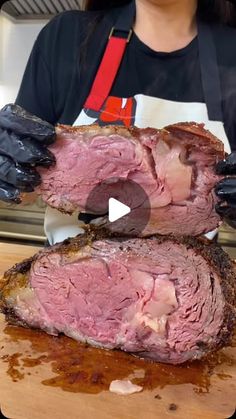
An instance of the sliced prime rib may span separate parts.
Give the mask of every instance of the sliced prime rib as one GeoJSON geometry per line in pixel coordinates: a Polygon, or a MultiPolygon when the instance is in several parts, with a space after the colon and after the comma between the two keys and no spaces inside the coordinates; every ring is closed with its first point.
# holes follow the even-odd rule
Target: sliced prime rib
{"type": "MultiPolygon", "coordinates": [[[[200,124],[192,123],[179,123],[160,130],[149,128],[143,129],[112,126],[101,127],[97,125],[77,127],[57,126],[57,141],[49,148],[56,158],[56,165],[48,169],[39,169],[42,179],[38,192],[47,204],[63,212],[72,213],[76,210],[98,214],[107,214],[108,198],[116,191],[116,198],[136,211],[134,219],[137,224],[148,206],[151,210],[149,220],[141,235],[145,236],[157,233],[162,234],[200,235],[216,228],[220,222],[220,218],[215,211],[215,204],[217,200],[213,190],[215,185],[220,179],[215,173],[214,167],[217,162],[225,157],[223,144],[200,124]],[[123,202],[123,183],[119,186],[118,180],[132,181],[142,187],[146,194],[147,198],[143,203],[142,195],[139,200],[136,192],[128,191],[128,202],[123,202]],[[103,182],[103,187],[98,194],[88,201],[91,191],[103,182]]],[[[130,225],[130,232],[124,216],[118,223],[105,225],[110,229],[119,233],[138,235],[136,225],[130,225]]]]}
{"type": "Polygon", "coordinates": [[[9,321],[26,327],[39,328],[53,335],[62,333],[77,340],[110,349],[117,348],[157,361],[176,364],[191,360],[198,359],[228,343],[236,322],[236,277],[233,264],[227,255],[216,245],[210,245],[205,240],[187,237],[155,236],[147,238],[116,237],[102,230],[98,231],[91,230],[86,234],[41,251],[32,258],[17,265],[6,273],[0,286],[0,307],[9,321]]]}

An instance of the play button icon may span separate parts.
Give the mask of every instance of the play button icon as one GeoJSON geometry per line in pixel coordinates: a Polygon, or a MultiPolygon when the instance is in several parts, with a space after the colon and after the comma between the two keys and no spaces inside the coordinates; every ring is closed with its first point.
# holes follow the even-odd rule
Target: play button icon
{"type": "Polygon", "coordinates": [[[90,193],[86,202],[85,213],[90,216],[92,216],[92,223],[104,227],[112,232],[126,235],[139,236],[146,234],[146,229],[148,226],[150,218],[151,208],[149,198],[144,189],[137,183],[132,180],[113,177],[115,178],[108,178],[102,181],[93,188],[90,193]]]}
{"type": "Polygon", "coordinates": [[[114,222],[118,220],[131,212],[131,208],[114,198],[110,198],[109,201],[109,207],[108,216],[109,222],[114,222]]]}

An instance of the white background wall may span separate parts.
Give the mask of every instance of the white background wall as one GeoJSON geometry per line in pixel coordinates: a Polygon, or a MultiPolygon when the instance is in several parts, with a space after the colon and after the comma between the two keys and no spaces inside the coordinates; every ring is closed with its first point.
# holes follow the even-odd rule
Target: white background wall
{"type": "Polygon", "coordinates": [[[2,14],[0,12],[0,109],[7,103],[14,102],[19,88],[25,67],[34,42],[39,32],[47,22],[45,21],[26,21],[18,23],[13,22],[2,14]]]}

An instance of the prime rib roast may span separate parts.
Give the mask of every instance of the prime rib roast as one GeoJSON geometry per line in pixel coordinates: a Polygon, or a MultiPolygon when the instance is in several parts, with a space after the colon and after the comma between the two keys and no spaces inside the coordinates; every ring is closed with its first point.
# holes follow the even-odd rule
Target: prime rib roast
{"type": "Polygon", "coordinates": [[[8,271],[0,284],[0,308],[10,322],[28,327],[41,329],[52,335],[62,333],[77,340],[105,348],[118,348],[157,361],[176,364],[182,363],[188,360],[198,359],[228,343],[234,327],[236,318],[236,277],[233,263],[221,248],[202,239],[155,235],[148,238],[119,237],[102,229],[90,229],[86,234],[42,250],[32,258],[17,265],[8,271]]]}
{"type": "Polygon", "coordinates": [[[106,214],[108,209],[108,198],[115,194],[115,198],[126,204],[134,211],[134,225],[126,221],[126,217],[113,224],[105,224],[108,229],[123,234],[140,235],[138,227],[147,207],[151,209],[149,221],[142,232],[143,236],[155,234],[183,234],[196,236],[212,230],[220,224],[220,218],[215,211],[216,197],[213,190],[215,185],[220,179],[215,173],[214,167],[218,161],[224,159],[224,150],[223,143],[206,130],[202,124],[190,123],[179,123],[160,130],[149,128],[143,129],[114,126],[101,127],[97,125],[77,127],[57,126],[57,140],[49,148],[56,158],[56,165],[48,169],[42,168],[38,169],[43,181],[37,191],[48,205],[66,213],[72,213],[76,210],[98,214],[106,214]],[[120,179],[134,182],[140,186],[145,192],[147,199],[145,200],[130,188],[126,202],[123,198],[123,183],[119,184],[120,179]],[[103,187],[89,201],[90,192],[102,183],[103,187]]]}
{"type": "Polygon", "coordinates": [[[84,127],[57,126],[57,141],[49,147],[56,158],[56,164],[48,169],[40,168],[42,183],[38,190],[45,202],[58,210],[69,213],[79,210],[104,215],[107,211],[107,199],[115,189],[117,199],[122,196],[121,180],[132,181],[142,186],[148,200],[142,200],[132,192],[128,193],[130,202],[123,202],[136,211],[137,217],[150,205],[150,218],[142,234],[146,237],[131,236],[123,218],[117,225],[106,223],[106,229],[91,227],[87,228],[85,234],[43,250],[31,258],[15,266],[6,273],[0,283],[0,308],[10,323],[43,330],[52,335],[64,334],[77,340],[110,349],[116,348],[157,361],[176,364],[195,359],[199,359],[229,343],[236,321],[236,275],[233,263],[220,247],[205,240],[192,237],[205,233],[218,226],[220,219],[215,210],[216,197],[213,191],[216,183],[219,179],[214,170],[216,163],[224,157],[223,144],[201,125],[193,123],[180,123],[161,130],[128,128],[114,126],[100,127],[96,125],[84,127]],[[100,184],[104,184],[101,192],[88,202],[91,191],[100,184]]]}

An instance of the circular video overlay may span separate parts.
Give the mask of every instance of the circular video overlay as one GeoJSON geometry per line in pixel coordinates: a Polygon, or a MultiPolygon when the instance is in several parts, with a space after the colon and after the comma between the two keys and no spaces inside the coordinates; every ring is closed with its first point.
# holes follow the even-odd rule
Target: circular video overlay
{"type": "Polygon", "coordinates": [[[93,213],[96,208],[96,214],[98,214],[105,217],[102,224],[111,231],[136,236],[142,235],[142,233],[149,221],[151,211],[149,197],[141,186],[131,180],[126,180],[118,178],[110,178],[105,180],[95,187],[90,193],[87,200],[85,209],[87,213],[93,213]]]}

